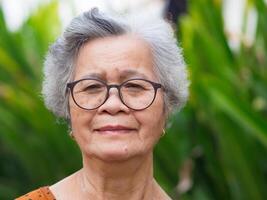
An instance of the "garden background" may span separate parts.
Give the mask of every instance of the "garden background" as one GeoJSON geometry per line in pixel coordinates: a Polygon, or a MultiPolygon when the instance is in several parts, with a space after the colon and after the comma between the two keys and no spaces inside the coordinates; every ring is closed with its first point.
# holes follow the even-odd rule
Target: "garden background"
{"type": "MultiPolygon", "coordinates": [[[[229,35],[225,34],[222,12],[222,2],[218,0],[190,0],[188,4],[187,13],[179,18],[177,25],[177,36],[180,44],[183,48],[191,79],[190,100],[184,109],[172,116],[170,125],[165,135],[155,149],[155,177],[163,187],[174,199],[189,200],[262,200],[267,199],[267,9],[265,0],[248,0],[244,12],[240,47],[232,49],[229,43],[229,35]],[[252,9],[256,15],[256,31],[253,40],[249,41],[244,37],[252,9]]],[[[81,160],[79,151],[74,141],[69,138],[66,124],[57,119],[45,108],[40,94],[42,79],[42,64],[49,45],[60,33],[63,27],[59,18],[58,1],[52,1],[37,8],[17,31],[10,31],[7,27],[2,8],[0,5],[0,200],[11,199],[38,187],[51,184],[72,173],[81,167],[81,160]]]]}

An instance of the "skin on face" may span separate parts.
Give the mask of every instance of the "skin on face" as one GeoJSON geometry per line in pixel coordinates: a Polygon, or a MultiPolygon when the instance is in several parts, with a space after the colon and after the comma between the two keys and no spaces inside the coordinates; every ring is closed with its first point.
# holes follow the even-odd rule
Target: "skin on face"
{"type": "MultiPolygon", "coordinates": [[[[83,156],[100,159],[106,161],[121,161],[126,160],[135,156],[144,156],[151,152],[161,135],[165,120],[164,110],[163,93],[162,89],[157,90],[157,95],[152,105],[145,110],[137,111],[128,108],[121,102],[116,88],[112,88],[109,93],[110,95],[106,102],[97,109],[88,111],[80,108],[74,103],[72,98],[69,99],[70,105],[71,124],[74,136],[82,152],[83,156]],[[102,133],[98,131],[101,127],[110,126],[119,126],[131,128],[131,130],[125,133],[115,131],[102,133]]],[[[153,60],[152,53],[148,44],[135,36],[129,35],[122,35],[96,39],[85,44],[80,50],[76,62],[74,81],[84,78],[97,78],[102,80],[109,84],[119,84],[131,78],[144,78],[158,83],[153,67],[153,60]]]]}

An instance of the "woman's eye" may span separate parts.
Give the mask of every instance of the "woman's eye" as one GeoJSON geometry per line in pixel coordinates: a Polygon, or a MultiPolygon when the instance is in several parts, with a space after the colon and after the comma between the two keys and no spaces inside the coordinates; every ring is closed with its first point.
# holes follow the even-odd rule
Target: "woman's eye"
{"type": "Polygon", "coordinates": [[[92,84],[94,85],[89,85],[84,88],[83,91],[96,91],[100,90],[104,88],[104,86],[100,84],[92,84]]]}
{"type": "Polygon", "coordinates": [[[137,89],[143,89],[145,88],[141,85],[133,83],[127,83],[124,87],[128,88],[137,89]]]}

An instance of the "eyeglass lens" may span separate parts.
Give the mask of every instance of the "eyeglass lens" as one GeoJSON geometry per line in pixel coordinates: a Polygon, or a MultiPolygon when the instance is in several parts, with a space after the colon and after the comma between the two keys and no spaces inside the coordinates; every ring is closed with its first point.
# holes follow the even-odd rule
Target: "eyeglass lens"
{"type": "MultiPolygon", "coordinates": [[[[123,83],[120,88],[120,97],[123,103],[130,108],[135,109],[143,109],[150,105],[154,99],[155,93],[154,87],[150,82],[143,80],[135,79],[137,80],[130,80],[123,83]]],[[[73,96],[76,103],[81,107],[85,109],[94,109],[102,105],[106,100],[108,96],[108,86],[101,82],[102,81],[86,79],[78,82],[73,89],[73,96]]]]}

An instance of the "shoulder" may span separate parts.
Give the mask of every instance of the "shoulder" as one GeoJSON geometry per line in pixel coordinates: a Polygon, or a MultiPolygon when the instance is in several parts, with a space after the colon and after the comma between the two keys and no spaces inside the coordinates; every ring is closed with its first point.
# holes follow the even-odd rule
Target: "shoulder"
{"type": "Polygon", "coordinates": [[[56,200],[51,191],[50,191],[48,186],[43,186],[45,187],[41,187],[28,193],[17,198],[14,200],[56,200]]]}

